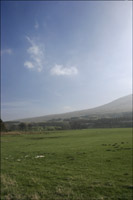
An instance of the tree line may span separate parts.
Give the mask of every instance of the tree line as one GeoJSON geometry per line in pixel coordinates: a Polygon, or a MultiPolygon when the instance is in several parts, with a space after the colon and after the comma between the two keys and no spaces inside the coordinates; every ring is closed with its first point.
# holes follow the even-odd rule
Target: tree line
{"type": "Polygon", "coordinates": [[[66,119],[62,120],[62,119],[55,120],[55,119],[47,121],[47,122],[30,123],[18,122],[20,121],[12,122],[6,122],[4,123],[1,119],[0,123],[2,132],[3,131],[41,131],[39,132],[46,130],[44,131],[62,130],[79,129],[98,128],[113,128],[132,127],[132,118],[130,117],[118,117],[114,118],[102,118],[94,119],[76,118],[66,119]]]}

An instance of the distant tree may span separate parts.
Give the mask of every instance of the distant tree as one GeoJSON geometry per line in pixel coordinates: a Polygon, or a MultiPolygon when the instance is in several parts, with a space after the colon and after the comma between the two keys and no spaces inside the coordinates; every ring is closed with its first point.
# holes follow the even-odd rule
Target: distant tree
{"type": "Polygon", "coordinates": [[[33,128],[33,124],[29,123],[27,126],[28,130],[30,130],[30,132],[33,128]]]}
{"type": "Polygon", "coordinates": [[[11,125],[9,130],[12,131],[18,130],[17,129],[17,125],[13,124],[11,125]]]}
{"type": "Polygon", "coordinates": [[[3,121],[0,119],[0,131],[7,131],[6,127],[3,121]]]}
{"type": "Polygon", "coordinates": [[[19,129],[19,130],[24,131],[25,131],[27,126],[26,125],[25,123],[21,123],[18,125],[19,129]]]}

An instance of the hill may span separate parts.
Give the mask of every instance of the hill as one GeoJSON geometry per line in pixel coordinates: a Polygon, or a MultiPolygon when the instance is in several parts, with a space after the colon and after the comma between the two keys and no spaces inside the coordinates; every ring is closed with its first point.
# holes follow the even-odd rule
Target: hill
{"type": "Polygon", "coordinates": [[[64,119],[77,118],[92,118],[96,117],[100,118],[105,117],[111,117],[116,116],[120,117],[128,114],[129,112],[131,115],[132,109],[132,94],[125,96],[115,100],[111,102],[98,107],[77,111],[65,113],[59,114],[47,115],[39,117],[35,117],[31,118],[20,119],[19,122],[28,122],[26,123],[33,122],[42,122],[50,120],[64,119]]]}

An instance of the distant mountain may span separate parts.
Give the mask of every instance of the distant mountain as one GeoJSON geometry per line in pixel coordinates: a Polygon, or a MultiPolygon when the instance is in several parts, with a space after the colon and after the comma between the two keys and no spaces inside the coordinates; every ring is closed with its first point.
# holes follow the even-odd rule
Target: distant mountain
{"type": "Polygon", "coordinates": [[[115,100],[111,102],[98,107],[77,111],[60,114],[56,114],[43,116],[39,117],[29,118],[18,120],[21,122],[42,122],[54,119],[61,119],[74,118],[78,118],[87,117],[85,118],[99,117],[120,116],[124,116],[124,114],[131,113],[132,111],[132,99],[133,95],[131,94],[132,95],[125,96],[115,100]]]}

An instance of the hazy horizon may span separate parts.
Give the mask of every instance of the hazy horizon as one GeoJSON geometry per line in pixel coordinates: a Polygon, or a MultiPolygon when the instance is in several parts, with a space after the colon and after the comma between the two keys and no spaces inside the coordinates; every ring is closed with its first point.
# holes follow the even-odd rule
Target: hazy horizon
{"type": "Polygon", "coordinates": [[[118,99],[114,99],[114,100],[110,102],[106,102],[105,104],[101,104],[95,107],[85,108],[83,108],[79,110],[75,110],[63,112],[55,113],[51,113],[47,115],[48,114],[44,115],[35,116],[29,117],[31,116],[24,118],[19,118],[10,120],[6,120],[6,121],[10,121],[14,120],[12,121],[17,120],[27,119],[34,118],[38,118],[48,116],[52,115],[51,116],[63,114],[69,113],[78,112],[86,110],[100,108],[102,106],[104,106],[116,101],[120,100],[119,99],[123,99],[125,97],[132,96],[133,94],[128,94],[130,95],[127,95],[123,97],[118,98],[118,99]]]}
{"type": "Polygon", "coordinates": [[[118,98],[128,95],[132,93],[132,2],[128,1],[105,1],[67,2],[55,1],[50,2],[44,1],[37,2],[33,1],[25,2],[6,2],[1,2],[1,78],[1,113],[3,121],[60,113],[70,112],[72,111],[93,108],[110,102],[118,98]]]}

